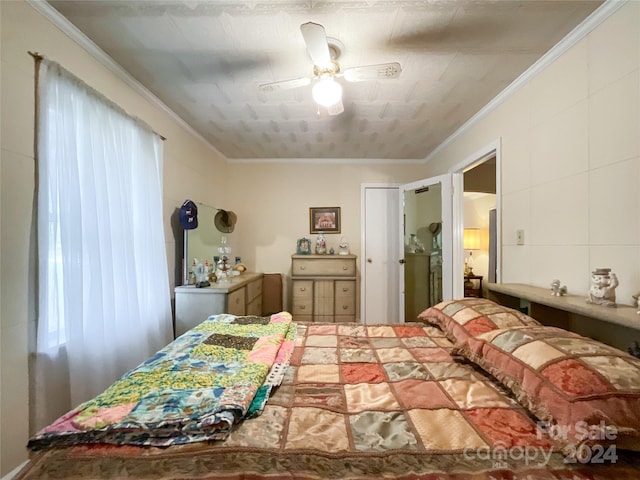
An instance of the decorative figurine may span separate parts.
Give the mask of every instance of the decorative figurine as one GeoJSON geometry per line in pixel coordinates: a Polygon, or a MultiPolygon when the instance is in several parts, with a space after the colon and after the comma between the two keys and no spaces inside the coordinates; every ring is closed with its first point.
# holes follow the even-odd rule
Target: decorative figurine
{"type": "Polygon", "coordinates": [[[223,284],[230,282],[230,277],[231,267],[229,263],[228,255],[222,255],[217,265],[216,274],[217,283],[223,284]]]}
{"type": "Polygon", "coordinates": [[[591,280],[592,283],[586,302],[611,307],[616,307],[615,289],[619,284],[617,277],[614,273],[611,273],[611,268],[598,268],[591,273],[591,280]]]}
{"type": "Polygon", "coordinates": [[[561,296],[567,293],[567,287],[565,286],[561,286],[561,284],[560,280],[556,279],[552,281],[551,285],[552,295],[555,296],[561,296]]]}
{"type": "Polygon", "coordinates": [[[639,291],[636,295],[632,295],[632,303],[637,309],[637,314],[640,315],[640,293],[639,291]]]}
{"type": "Polygon", "coordinates": [[[202,288],[210,286],[210,283],[208,277],[208,262],[206,267],[199,261],[196,266],[195,272],[196,280],[196,285],[195,283],[196,288],[202,288]]]}

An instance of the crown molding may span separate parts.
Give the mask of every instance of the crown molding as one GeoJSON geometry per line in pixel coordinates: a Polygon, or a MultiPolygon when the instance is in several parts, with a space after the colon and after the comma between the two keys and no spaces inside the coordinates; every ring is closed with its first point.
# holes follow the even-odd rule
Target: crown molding
{"type": "Polygon", "coordinates": [[[630,0],[606,0],[604,3],[553,47],[488,103],[451,135],[433,150],[423,161],[427,163],[458,138],[465,133],[486,116],[558,58],[581,40],[626,3],[630,0]]]}
{"type": "Polygon", "coordinates": [[[32,7],[62,31],[66,35],[91,55],[126,84],[150,103],[165,112],[183,128],[206,145],[213,152],[228,162],[227,157],[219,151],[189,124],[130,74],[111,57],[99,47],[67,19],[54,8],[45,0],[26,0],[32,7]]]}
{"type": "Polygon", "coordinates": [[[358,165],[367,164],[386,164],[397,165],[402,164],[411,165],[419,165],[424,164],[424,159],[400,159],[378,158],[317,158],[231,158],[227,160],[231,164],[272,164],[276,163],[287,164],[320,164],[324,165],[333,164],[345,165],[350,164],[358,165]]]}

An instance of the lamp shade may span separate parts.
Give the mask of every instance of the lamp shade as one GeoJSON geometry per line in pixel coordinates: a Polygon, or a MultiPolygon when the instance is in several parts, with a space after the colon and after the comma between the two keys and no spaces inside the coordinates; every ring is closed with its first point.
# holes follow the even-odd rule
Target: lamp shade
{"type": "Polygon", "coordinates": [[[342,88],[340,84],[335,81],[332,77],[323,77],[312,87],[312,95],[314,100],[321,105],[327,107],[337,104],[341,100],[342,92],[342,88]]]}
{"type": "Polygon", "coordinates": [[[480,249],[480,229],[476,228],[465,228],[463,232],[463,248],[466,250],[476,250],[480,249]]]}

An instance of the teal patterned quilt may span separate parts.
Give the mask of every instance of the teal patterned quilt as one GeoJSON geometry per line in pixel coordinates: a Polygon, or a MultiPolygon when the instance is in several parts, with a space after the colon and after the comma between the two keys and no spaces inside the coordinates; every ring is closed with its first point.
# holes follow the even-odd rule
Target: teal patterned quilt
{"type": "Polygon", "coordinates": [[[296,328],[289,313],[282,312],[266,317],[238,317],[226,314],[213,316],[176,339],[139,366],[125,374],[102,393],[67,413],[30,439],[28,447],[35,450],[50,446],[101,443],[165,446],[199,441],[225,439],[235,423],[242,419],[260,414],[272,388],[281,382],[290,360],[296,328]]]}

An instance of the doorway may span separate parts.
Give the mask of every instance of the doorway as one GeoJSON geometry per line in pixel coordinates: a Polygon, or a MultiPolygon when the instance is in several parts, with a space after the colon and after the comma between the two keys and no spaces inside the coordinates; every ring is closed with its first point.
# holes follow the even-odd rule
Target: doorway
{"type": "MultiPolygon", "coordinates": [[[[361,297],[360,320],[367,323],[385,323],[402,322],[405,315],[404,308],[405,295],[404,278],[400,278],[400,260],[404,260],[404,220],[400,202],[400,184],[363,184],[361,188],[362,235],[361,240],[361,297]],[[377,241],[375,251],[371,246],[372,240],[377,241]]],[[[473,172],[474,168],[486,162],[495,180],[495,207],[492,216],[493,233],[489,234],[489,262],[493,261],[492,269],[495,273],[495,282],[500,282],[500,162],[501,158],[500,141],[496,140],[453,167],[446,176],[451,179],[451,219],[448,225],[442,224],[443,266],[449,269],[449,279],[443,285],[443,300],[464,296],[464,259],[469,252],[463,249],[463,236],[465,217],[470,220],[471,214],[465,214],[464,181],[471,182],[478,171],[473,172]],[[464,174],[468,171],[468,180],[464,179],[464,174]]],[[[415,188],[419,188],[424,181],[415,182],[415,188]]],[[[487,273],[487,282],[492,277],[487,273]]],[[[480,258],[480,254],[475,252],[476,257],[480,258]]],[[[477,266],[475,272],[482,270],[477,266]]]]}
{"type": "Polygon", "coordinates": [[[453,174],[447,174],[400,186],[401,217],[403,222],[401,227],[400,248],[398,252],[401,265],[399,280],[399,317],[405,321],[415,321],[420,313],[427,308],[453,296],[452,241],[452,196],[453,174]]]}
{"type": "Polygon", "coordinates": [[[492,147],[470,158],[463,172],[462,225],[462,245],[464,253],[463,269],[464,273],[464,296],[475,296],[486,297],[487,291],[487,284],[497,282],[499,278],[499,216],[499,148],[492,147]]]}

